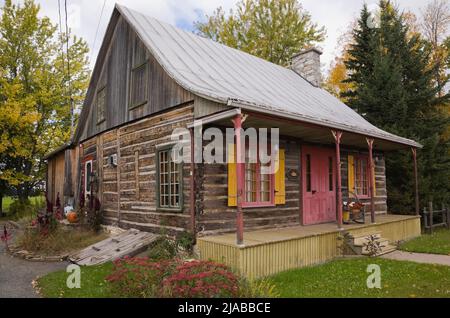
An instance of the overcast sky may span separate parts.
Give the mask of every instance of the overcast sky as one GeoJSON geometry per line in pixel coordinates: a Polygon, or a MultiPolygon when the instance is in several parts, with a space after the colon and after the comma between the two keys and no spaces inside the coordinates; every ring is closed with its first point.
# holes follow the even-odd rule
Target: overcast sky
{"type": "MultiPolygon", "coordinates": [[[[106,0],[103,15],[101,16],[102,8],[105,0],[67,0],[68,7],[69,25],[76,34],[84,38],[88,43],[91,49],[92,63],[96,56],[113,9],[116,2],[148,15],[175,25],[186,30],[192,30],[193,22],[204,19],[205,14],[211,14],[216,7],[221,6],[227,11],[234,6],[238,0],[116,0],[106,0]],[[99,30],[96,41],[95,36],[98,24],[99,30]]],[[[364,3],[374,6],[379,0],[300,0],[301,5],[312,15],[312,20],[326,27],[327,33],[326,40],[320,44],[324,52],[322,58],[323,68],[327,69],[335,57],[338,37],[347,29],[350,22],[358,16],[359,11],[364,3]]],[[[56,24],[59,20],[58,9],[58,0],[36,0],[41,6],[41,14],[49,16],[56,24]]],[[[401,10],[408,10],[420,15],[422,9],[430,0],[396,0],[401,10]]],[[[65,0],[60,0],[62,7],[65,0]]],[[[0,0],[2,6],[5,0],[0,0]]],[[[14,2],[21,2],[20,0],[14,2]]]]}

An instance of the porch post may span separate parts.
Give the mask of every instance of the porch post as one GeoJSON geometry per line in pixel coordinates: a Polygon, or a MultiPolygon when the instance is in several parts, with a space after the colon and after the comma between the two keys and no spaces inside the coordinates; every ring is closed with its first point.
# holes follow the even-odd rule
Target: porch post
{"type": "Polygon", "coordinates": [[[189,128],[190,134],[190,147],[191,151],[190,156],[190,181],[189,179],[190,187],[190,224],[191,230],[193,235],[196,236],[196,231],[195,208],[195,146],[194,129],[196,128],[191,128],[190,130],[189,128]]]}
{"type": "Polygon", "coordinates": [[[369,189],[370,199],[371,219],[371,223],[375,223],[375,196],[373,184],[374,180],[374,175],[373,154],[373,147],[374,139],[368,138],[366,138],[367,144],[368,144],[369,156],[369,189]]]}
{"type": "Polygon", "coordinates": [[[420,215],[419,193],[418,178],[417,156],[417,149],[415,148],[411,148],[413,156],[414,169],[415,187],[415,212],[417,216],[420,215]]]}
{"type": "Polygon", "coordinates": [[[245,164],[242,160],[242,150],[243,150],[241,137],[242,119],[242,115],[240,114],[235,116],[233,120],[235,132],[236,152],[236,158],[237,192],[237,212],[236,217],[237,237],[236,239],[237,245],[243,245],[244,241],[243,235],[244,223],[243,219],[242,206],[244,191],[243,187],[244,183],[244,174],[245,164]]]}
{"type": "Polygon", "coordinates": [[[343,214],[342,191],[341,169],[340,148],[340,144],[342,136],[342,132],[340,131],[336,131],[332,130],[332,134],[335,140],[336,148],[336,167],[337,189],[337,217],[338,229],[343,229],[342,224],[343,226],[343,219],[342,214],[343,214]]]}

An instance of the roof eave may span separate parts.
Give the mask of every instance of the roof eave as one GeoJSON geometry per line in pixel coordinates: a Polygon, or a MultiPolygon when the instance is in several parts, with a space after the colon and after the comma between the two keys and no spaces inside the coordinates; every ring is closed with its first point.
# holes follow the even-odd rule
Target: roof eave
{"type": "Polygon", "coordinates": [[[397,138],[392,138],[391,136],[387,136],[379,134],[375,134],[372,132],[360,130],[355,127],[351,127],[334,123],[326,124],[318,119],[306,117],[296,113],[291,113],[283,112],[278,110],[274,111],[265,106],[259,105],[254,105],[250,103],[243,101],[239,101],[235,99],[229,99],[227,104],[234,107],[238,107],[256,112],[264,113],[269,115],[281,117],[282,118],[293,119],[310,124],[325,127],[332,129],[337,129],[345,132],[349,132],[354,133],[365,136],[383,140],[401,145],[403,146],[417,148],[421,149],[424,146],[413,140],[397,136],[397,138]]]}
{"type": "Polygon", "coordinates": [[[56,156],[60,153],[74,146],[72,141],[67,143],[66,143],[59,147],[53,151],[49,153],[43,157],[43,160],[47,160],[51,159],[51,158],[56,156]]]}

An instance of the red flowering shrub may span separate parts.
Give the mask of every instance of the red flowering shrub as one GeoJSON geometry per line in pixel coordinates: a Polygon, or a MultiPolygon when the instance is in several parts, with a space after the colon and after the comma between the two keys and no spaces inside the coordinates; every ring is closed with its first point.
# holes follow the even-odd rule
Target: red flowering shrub
{"type": "Polygon", "coordinates": [[[163,278],[169,275],[175,266],[174,261],[168,261],[154,262],[147,258],[133,258],[125,257],[114,262],[113,272],[106,279],[111,285],[114,292],[120,297],[138,298],[145,297],[154,297],[158,295],[163,278]]]}
{"type": "Polygon", "coordinates": [[[193,261],[179,264],[172,275],[165,277],[162,282],[162,297],[187,298],[212,298],[237,297],[239,293],[239,278],[225,265],[204,261],[193,261]]]}
{"type": "Polygon", "coordinates": [[[110,283],[114,293],[119,297],[130,297],[134,298],[143,297],[161,297],[194,298],[235,297],[239,296],[239,279],[227,266],[211,262],[201,261],[183,262],[179,260],[167,260],[155,262],[147,258],[125,258],[114,262],[113,272],[105,279],[110,283]]]}

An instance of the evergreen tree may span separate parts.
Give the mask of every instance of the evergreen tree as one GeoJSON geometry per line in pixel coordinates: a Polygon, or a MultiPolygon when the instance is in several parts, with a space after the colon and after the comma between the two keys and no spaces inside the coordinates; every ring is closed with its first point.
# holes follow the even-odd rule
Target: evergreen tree
{"type": "MultiPolygon", "coordinates": [[[[349,51],[351,57],[345,64],[350,73],[347,82],[352,84],[352,89],[343,93],[349,100],[349,105],[359,112],[375,125],[392,133],[419,141],[425,146],[419,153],[419,172],[422,203],[428,200],[443,202],[450,196],[450,171],[449,144],[442,137],[448,124],[448,117],[438,105],[446,100],[438,97],[439,88],[434,83],[435,68],[430,67],[430,46],[417,34],[411,34],[402,14],[389,1],[383,0],[379,3],[379,24],[375,27],[367,22],[372,20],[366,6],[362,9],[357,28],[354,32],[354,42],[349,51]]],[[[414,186],[411,150],[388,153],[386,157],[386,167],[389,210],[396,212],[408,212],[414,210],[414,186]]]]}

